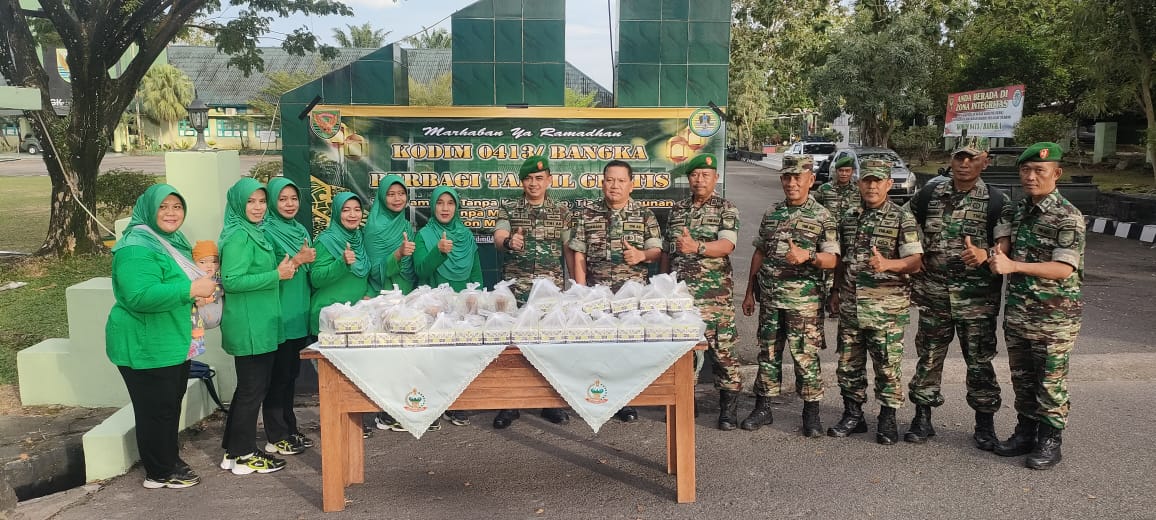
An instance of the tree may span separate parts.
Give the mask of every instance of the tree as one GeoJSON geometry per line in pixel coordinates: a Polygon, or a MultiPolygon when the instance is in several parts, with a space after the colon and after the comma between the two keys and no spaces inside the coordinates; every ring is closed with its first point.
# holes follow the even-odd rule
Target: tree
{"type": "Polygon", "coordinates": [[[257,96],[247,101],[250,107],[254,108],[257,113],[244,116],[247,120],[257,122],[262,128],[276,131],[280,129],[280,122],[275,120],[278,110],[277,106],[282,95],[320,77],[323,73],[319,66],[310,72],[304,71],[297,72],[277,71],[266,73],[266,83],[258,92],[257,96]]]}
{"type": "Polygon", "coordinates": [[[1088,71],[1092,79],[1086,97],[1081,100],[1079,110],[1086,115],[1098,116],[1133,107],[1142,110],[1147,122],[1146,140],[1147,158],[1156,177],[1156,78],[1156,6],[1149,0],[1108,0],[1094,3],[1078,3],[1075,14],[1077,35],[1087,53],[1088,71]]]}
{"type": "Polygon", "coordinates": [[[564,90],[564,106],[569,107],[594,107],[596,93],[595,91],[591,91],[586,94],[582,94],[577,91],[567,87],[564,90]]]}
{"type": "MultiPolygon", "coordinates": [[[[229,10],[230,18],[227,22],[209,21],[198,26],[214,36],[218,51],[230,55],[229,64],[247,74],[264,69],[257,43],[269,30],[270,16],[287,16],[291,14],[352,16],[352,10],[336,0],[228,0],[227,5],[219,0],[136,0],[128,3],[112,0],[93,0],[82,2],[39,0],[40,10],[24,9],[20,0],[0,0],[0,73],[15,85],[40,89],[43,109],[24,113],[41,144],[52,187],[48,234],[38,254],[70,254],[104,250],[92,210],[96,207],[95,180],[114,131],[145,75],[168,44],[178,37],[198,14],[203,20],[218,20],[222,9],[229,10]],[[67,54],[72,94],[69,114],[56,116],[48,90],[49,76],[41,64],[38,49],[29,24],[37,20],[46,21],[58,35],[67,54]],[[126,55],[132,58],[115,78],[108,70],[126,55]]],[[[291,53],[318,52],[329,60],[337,55],[336,48],[318,43],[316,36],[303,27],[283,36],[282,48],[291,53]]]]}
{"type": "Polygon", "coordinates": [[[445,29],[436,29],[432,31],[425,29],[418,34],[404,38],[401,42],[412,48],[427,49],[432,49],[437,48],[444,49],[448,49],[452,47],[452,40],[449,31],[445,29]]]}
{"type": "Polygon", "coordinates": [[[409,101],[411,106],[448,106],[452,105],[452,78],[451,74],[447,73],[434,78],[430,83],[420,83],[411,78],[409,80],[409,101]]]}
{"type": "Polygon", "coordinates": [[[332,29],[334,38],[340,47],[347,48],[378,48],[384,45],[385,37],[392,31],[387,31],[383,29],[373,29],[370,23],[366,22],[364,24],[357,26],[347,24],[348,34],[341,29],[337,28],[332,29]]]}
{"type": "Polygon", "coordinates": [[[906,118],[928,111],[932,105],[927,90],[936,55],[933,43],[939,38],[940,25],[922,12],[914,10],[887,13],[883,21],[877,20],[878,10],[863,10],[856,14],[854,23],[832,43],[834,50],[825,63],[813,71],[811,87],[825,117],[833,119],[843,112],[852,115],[862,126],[865,144],[887,146],[891,132],[906,118]]]}
{"type": "Polygon", "coordinates": [[[179,121],[187,116],[186,108],[193,100],[194,94],[192,81],[180,70],[169,64],[154,65],[143,78],[138,94],[142,112],[153,121],[158,124],[158,143],[162,135],[163,126],[179,121]]]}

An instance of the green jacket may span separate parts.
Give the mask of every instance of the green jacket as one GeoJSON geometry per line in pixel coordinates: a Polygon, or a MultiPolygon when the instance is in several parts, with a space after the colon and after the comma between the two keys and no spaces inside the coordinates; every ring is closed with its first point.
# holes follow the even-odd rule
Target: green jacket
{"type": "Polygon", "coordinates": [[[187,359],[191,341],[191,313],[194,300],[190,295],[191,280],[169,255],[153,251],[145,247],[134,246],[120,249],[113,255],[112,272],[112,286],[116,302],[110,311],[106,325],[106,354],[113,364],[137,369],[147,369],[171,366],[182,363],[187,359]]]}
{"type": "MultiPolygon", "coordinates": [[[[308,270],[300,266],[292,278],[280,281],[279,294],[281,318],[284,334],[283,340],[297,339],[309,336],[309,306],[311,289],[308,277],[308,270]]],[[[287,254],[292,258],[298,251],[281,251],[279,246],[274,245],[275,258],[283,258],[287,254]]]]}
{"type": "Polygon", "coordinates": [[[272,249],[264,249],[243,233],[236,233],[222,244],[221,251],[221,261],[222,285],[225,290],[224,307],[221,323],[222,345],[226,352],[234,356],[258,355],[274,351],[284,338],[280,309],[278,259],[272,249]]]}
{"type": "Polygon", "coordinates": [[[310,333],[315,335],[319,333],[319,315],[322,308],[335,303],[344,302],[355,303],[371,293],[367,278],[355,275],[343,259],[335,258],[326,247],[316,247],[316,257],[309,275],[310,283],[313,288],[309,314],[309,325],[310,333]]]}
{"type": "Polygon", "coordinates": [[[474,257],[474,262],[469,278],[461,281],[452,281],[445,278],[438,273],[438,269],[448,257],[435,248],[430,249],[425,246],[423,237],[420,233],[415,241],[415,251],[413,257],[414,264],[419,284],[435,287],[446,282],[456,291],[463,291],[468,283],[483,283],[480,258],[476,253],[474,257]]]}
{"type": "Polygon", "coordinates": [[[381,290],[392,290],[395,284],[404,294],[410,293],[414,287],[414,283],[402,273],[402,263],[390,253],[385,260],[383,273],[385,277],[381,290]]]}

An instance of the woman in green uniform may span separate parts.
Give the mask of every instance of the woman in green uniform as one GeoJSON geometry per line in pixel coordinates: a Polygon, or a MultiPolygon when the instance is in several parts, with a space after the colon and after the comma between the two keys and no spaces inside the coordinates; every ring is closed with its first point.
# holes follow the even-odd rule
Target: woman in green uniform
{"type": "Polygon", "coordinates": [[[256,448],[256,427],[257,417],[268,390],[278,345],[283,339],[279,292],[280,281],[291,279],[296,271],[288,255],[279,259],[270,240],[258,227],[265,217],[267,205],[266,190],[260,182],[251,178],[242,178],[228,190],[224,224],[219,240],[221,257],[221,280],[226,293],[221,324],[222,344],[225,351],[234,357],[237,385],[226,422],[223,445],[226,451],[220,467],[238,475],[275,472],[285,467],[285,461],[256,448]]]}
{"type": "Polygon", "coordinates": [[[148,188],[136,201],[128,227],[123,236],[112,249],[112,285],[115,302],[106,321],[106,354],[122,375],[133,407],[137,446],[146,474],[143,486],[149,489],[190,487],[199,483],[199,477],[179,456],[178,425],[189,372],[188,356],[192,338],[190,317],[195,299],[211,297],[217,285],[209,276],[191,280],[169,248],[192,264],[191,246],[179,229],[184,222],[186,209],[184,199],[169,184],[158,184],[148,188]]]}
{"type": "Polygon", "coordinates": [[[279,291],[281,318],[284,334],[284,340],[278,345],[273,365],[270,386],[264,401],[262,414],[268,441],[265,451],[285,455],[297,454],[313,445],[313,441],[299,431],[294,410],[294,391],[301,364],[298,353],[310,343],[309,326],[309,313],[310,289],[307,272],[316,255],[308,231],[296,218],[300,207],[299,188],[286,177],[275,177],[269,181],[267,190],[274,198],[274,203],[269,203],[262,229],[273,247],[275,258],[282,258],[288,254],[298,270],[291,279],[280,281],[279,291]]]}
{"type": "Polygon", "coordinates": [[[480,260],[473,233],[462,222],[459,214],[460,198],[454,189],[442,185],[433,191],[430,202],[431,218],[418,234],[415,246],[414,263],[419,283],[433,287],[447,282],[455,291],[463,291],[468,283],[482,283],[480,260]]]}
{"type": "Polygon", "coordinates": [[[399,175],[387,175],[381,181],[368,217],[364,232],[367,253],[371,264],[369,279],[370,288],[375,293],[384,290],[391,290],[396,286],[404,293],[408,294],[414,287],[416,280],[412,259],[415,248],[416,233],[406,214],[408,195],[404,180],[399,175]]]}
{"type": "Polygon", "coordinates": [[[353,303],[370,295],[368,277],[371,265],[365,249],[361,225],[363,212],[360,198],[352,192],[342,192],[334,197],[329,224],[317,237],[316,241],[321,247],[317,247],[316,258],[310,272],[310,282],[313,290],[310,308],[310,332],[315,335],[319,333],[319,317],[321,309],[335,303],[348,302],[353,303]]]}

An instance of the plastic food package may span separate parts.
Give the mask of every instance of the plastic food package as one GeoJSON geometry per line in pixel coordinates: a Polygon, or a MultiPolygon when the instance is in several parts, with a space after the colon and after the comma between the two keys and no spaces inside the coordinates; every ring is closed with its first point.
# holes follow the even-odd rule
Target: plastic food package
{"type": "Polygon", "coordinates": [[[593,316],[597,312],[611,312],[611,302],[613,295],[608,286],[597,285],[586,289],[582,295],[580,302],[581,308],[584,312],[593,316]]]}
{"type": "MultiPolygon", "coordinates": [[[[542,316],[539,322],[539,338],[542,343],[561,343],[565,342],[565,329],[567,322],[567,314],[564,307],[557,307],[542,316]]],[[[529,308],[530,304],[525,307],[529,308]]]]}
{"type": "Polygon", "coordinates": [[[517,299],[510,288],[516,280],[511,279],[496,283],[494,289],[489,293],[493,311],[510,314],[515,314],[518,310],[517,299]]]}
{"type": "Polygon", "coordinates": [[[440,313],[427,330],[427,341],[429,345],[453,345],[456,341],[456,323],[460,320],[456,315],[448,313],[440,313]]]}
{"type": "Polygon", "coordinates": [[[319,328],[322,333],[354,333],[364,331],[367,325],[368,317],[361,311],[354,311],[353,307],[347,303],[337,303],[324,307],[319,313],[319,328]]]}
{"type": "Polygon", "coordinates": [[[488,345],[499,344],[510,344],[515,320],[513,316],[503,313],[493,313],[486,321],[483,330],[483,342],[488,345]]]}
{"type": "Polygon", "coordinates": [[[377,345],[377,333],[354,333],[352,334],[347,334],[348,344],[349,347],[372,347],[377,345]]]}
{"type": "Polygon", "coordinates": [[[387,317],[388,323],[388,331],[397,334],[413,334],[426,330],[428,323],[428,317],[416,307],[406,305],[393,308],[389,313],[387,317]]]}
{"type": "Polygon", "coordinates": [[[468,283],[465,289],[455,295],[453,299],[454,303],[453,310],[460,315],[476,315],[480,313],[483,296],[482,292],[479,288],[481,284],[475,283],[468,283]]]}
{"type": "Polygon", "coordinates": [[[561,295],[559,288],[554,284],[552,280],[542,278],[538,278],[533,281],[531,289],[527,298],[527,305],[535,305],[542,312],[550,312],[557,303],[561,295]]]}
{"type": "Polygon", "coordinates": [[[387,306],[383,299],[372,299],[368,300],[361,300],[353,304],[352,308],[354,312],[364,313],[366,317],[365,327],[362,332],[367,333],[377,333],[385,330],[384,325],[385,318],[383,314],[392,307],[387,306]]]}
{"type": "Polygon", "coordinates": [[[536,343],[540,343],[539,332],[539,323],[541,316],[541,312],[536,307],[528,306],[521,310],[516,317],[511,335],[512,342],[517,345],[536,343]]]}
{"type": "Polygon", "coordinates": [[[342,347],[346,346],[344,335],[323,332],[318,335],[318,343],[320,347],[342,347]]]}
{"type": "Polygon", "coordinates": [[[428,345],[428,332],[424,330],[419,332],[411,334],[401,334],[400,337],[402,346],[408,347],[417,346],[423,346],[428,345]]]}
{"type": "Polygon", "coordinates": [[[619,325],[619,321],[613,315],[608,312],[597,312],[591,315],[592,319],[591,327],[592,335],[592,341],[599,342],[612,342],[617,340],[617,334],[619,325]]]}
{"type": "Polygon", "coordinates": [[[455,328],[455,343],[459,345],[480,345],[484,344],[483,331],[485,319],[479,316],[466,316],[454,324],[455,328]]]}
{"type": "Polygon", "coordinates": [[[645,340],[645,329],[641,314],[637,311],[628,311],[618,315],[618,326],[617,337],[619,342],[632,342],[645,340]]]}
{"type": "Polygon", "coordinates": [[[680,281],[675,285],[673,293],[668,296],[667,303],[667,310],[672,313],[690,311],[695,311],[695,302],[693,297],[690,293],[685,281],[680,281]]]}
{"type": "Polygon", "coordinates": [[[660,275],[655,277],[651,278],[651,283],[644,288],[640,297],[639,304],[640,312],[667,311],[667,299],[674,287],[674,283],[670,280],[669,275],[660,275]]]}
{"type": "Polygon", "coordinates": [[[406,334],[396,334],[389,332],[381,332],[377,334],[377,345],[383,347],[399,347],[403,345],[403,338],[406,334]]]}
{"type": "Polygon", "coordinates": [[[638,310],[639,300],[645,287],[637,281],[630,280],[623,284],[611,300],[611,308],[612,312],[617,313],[638,310]]]}
{"type": "Polygon", "coordinates": [[[566,313],[567,319],[566,326],[564,330],[564,340],[568,343],[576,343],[589,342],[593,341],[593,334],[592,325],[593,321],[590,316],[576,308],[567,308],[566,313]]]}
{"type": "Polygon", "coordinates": [[[386,306],[394,306],[399,305],[405,302],[406,296],[395,283],[392,290],[387,290],[383,289],[378,296],[373,299],[377,299],[380,298],[386,306]]]}
{"type": "Polygon", "coordinates": [[[673,336],[673,321],[671,317],[664,312],[655,311],[646,313],[642,315],[642,319],[644,326],[645,337],[647,341],[671,341],[673,336]]]}
{"type": "Polygon", "coordinates": [[[689,311],[676,313],[672,315],[672,339],[677,341],[684,340],[702,340],[706,329],[706,325],[698,312],[689,311]]]}

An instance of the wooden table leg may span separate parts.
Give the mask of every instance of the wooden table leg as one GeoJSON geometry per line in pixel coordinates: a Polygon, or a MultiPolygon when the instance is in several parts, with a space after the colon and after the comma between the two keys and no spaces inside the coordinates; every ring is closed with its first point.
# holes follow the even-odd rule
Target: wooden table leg
{"type": "Polygon", "coordinates": [[[677,501],[682,504],[696,501],[695,450],[694,395],[693,366],[693,351],[686,354],[676,362],[676,398],[674,428],[675,473],[677,484],[677,501]]]}
{"type": "Polygon", "coordinates": [[[347,456],[345,466],[346,470],[345,479],[346,484],[359,483],[364,483],[364,442],[362,420],[362,414],[357,412],[350,412],[345,415],[344,427],[347,438],[345,452],[347,456]]]}
{"type": "Polygon", "coordinates": [[[338,397],[340,388],[344,379],[330,362],[323,359],[318,361],[321,436],[322,452],[322,474],[323,512],[343,511],[345,507],[344,489],[346,484],[346,438],[344,425],[348,422],[348,414],[343,412],[338,397]]]}
{"type": "Polygon", "coordinates": [[[676,446],[677,442],[677,420],[676,407],[672,405],[666,405],[666,436],[667,458],[667,474],[676,474],[677,454],[676,446]]]}

